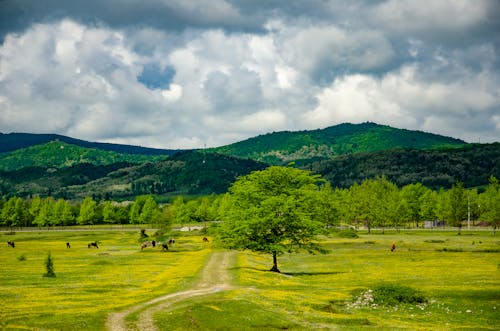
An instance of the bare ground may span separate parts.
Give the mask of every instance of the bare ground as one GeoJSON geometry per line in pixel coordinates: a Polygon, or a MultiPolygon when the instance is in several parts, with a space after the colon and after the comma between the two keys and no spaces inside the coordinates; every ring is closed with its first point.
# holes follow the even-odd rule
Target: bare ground
{"type": "Polygon", "coordinates": [[[158,330],[154,324],[153,315],[157,312],[166,309],[177,302],[197,296],[200,296],[231,289],[231,278],[228,269],[233,262],[234,254],[227,251],[215,251],[210,257],[202,272],[201,280],[189,290],[169,294],[155,298],[122,311],[109,314],[106,323],[106,329],[110,331],[143,330],[158,330]],[[140,311],[136,325],[127,325],[126,320],[127,316],[140,311]]]}

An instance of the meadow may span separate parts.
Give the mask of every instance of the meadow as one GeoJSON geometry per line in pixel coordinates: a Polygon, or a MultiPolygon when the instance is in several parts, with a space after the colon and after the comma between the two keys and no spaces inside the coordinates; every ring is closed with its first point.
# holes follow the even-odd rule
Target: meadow
{"type": "MultiPolygon", "coordinates": [[[[325,255],[294,254],[279,256],[281,274],[269,272],[272,257],[245,251],[232,255],[232,264],[226,271],[232,277],[230,290],[178,300],[164,309],[155,311],[153,318],[159,330],[243,330],[247,329],[354,330],[497,330],[500,322],[500,238],[487,231],[464,231],[460,237],[455,232],[425,230],[361,234],[356,238],[347,238],[334,234],[322,238],[322,245],[331,251],[325,255]],[[382,303],[376,300],[377,287],[406,286],[417,291],[426,299],[421,302],[408,303],[402,302],[382,303]],[[389,248],[394,242],[397,248],[393,253],[389,248]]],[[[139,233],[114,231],[89,231],[0,234],[2,241],[14,240],[17,248],[3,247],[0,251],[0,330],[104,330],[108,313],[123,310],[162,295],[190,289],[199,279],[206,262],[214,251],[220,251],[213,242],[203,244],[200,236],[178,234],[176,246],[167,252],[150,248],[141,251],[138,244],[139,233]],[[46,256],[49,251],[54,259],[56,278],[44,277],[46,256]],[[87,249],[87,242],[100,241],[100,249],[87,249]],[[68,241],[72,244],[70,250],[64,245],[68,241]]],[[[137,315],[127,317],[132,330],[137,315]]]]}

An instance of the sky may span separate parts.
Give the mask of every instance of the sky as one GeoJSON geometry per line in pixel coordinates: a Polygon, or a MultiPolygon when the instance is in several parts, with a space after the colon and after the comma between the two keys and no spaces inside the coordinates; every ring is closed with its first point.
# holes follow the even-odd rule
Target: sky
{"type": "Polygon", "coordinates": [[[94,0],[78,1],[56,0],[0,0],[0,132],[55,133],[86,140],[161,148],[178,149],[221,146],[270,132],[318,129],[342,123],[374,122],[399,128],[424,131],[480,143],[500,141],[500,0],[379,1],[345,0],[94,0]]]}

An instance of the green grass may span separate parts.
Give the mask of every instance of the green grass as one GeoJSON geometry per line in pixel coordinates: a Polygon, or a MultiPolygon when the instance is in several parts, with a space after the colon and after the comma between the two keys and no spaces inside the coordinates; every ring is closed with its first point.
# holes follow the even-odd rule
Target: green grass
{"type": "Polygon", "coordinates": [[[165,311],[156,315],[157,321],[165,325],[175,323],[177,329],[203,330],[214,329],[208,320],[224,314],[222,329],[251,329],[253,325],[259,325],[264,329],[287,329],[388,330],[449,330],[458,329],[481,330],[495,330],[500,322],[500,253],[485,251],[499,248],[500,238],[491,236],[488,232],[473,233],[467,236],[458,236],[452,232],[407,232],[374,235],[360,234],[360,238],[325,238],[324,245],[331,250],[331,254],[325,255],[294,254],[280,257],[278,261],[282,274],[267,272],[271,266],[271,257],[245,252],[238,255],[237,265],[232,270],[235,278],[234,283],[240,288],[220,297],[221,302],[218,306],[212,298],[199,298],[183,306],[182,310],[165,311]],[[423,299],[400,303],[367,305],[355,305],[357,295],[370,290],[375,291],[381,288],[400,288],[409,286],[405,295],[423,299]],[[253,319],[249,323],[241,318],[246,315],[242,305],[251,303],[250,314],[253,319]],[[279,316],[276,324],[266,324],[269,316],[279,316]],[[223,311],[209,311],[209,306],[219,307],[223,311]],[[396,244],[396,251],[389,251],[392,243],[396,244]],[[459,248],[463,251],[452,252],[448,250],[459,248]],[[436,247],[450,249],[439,252],[436,247]]]}
{"type": "Polygon", "coordinates": [[[13,240],[17,244],[14,249],[6,245],[0,249],[0,303],[1,309],[0,330],[35,329],[64,330],[103,330],[106,316],[110,312],[120,310],[187,286],[200,270],[210,251],[201,245],[201,238],[193,237],[178,238],[176,247],[171,247],[171,251],[162,252],[160,248],[147,248],[141,252],[138,242],[139,232],[100,231],[96,232],[19,232],[14,235],[0,235],[1,241],[13,240]],[[50,250],[53,260],[56,277],[42,277],[46,271],[45,261],[50,250]],[[86,247],[88,243],[96,240],[100,242],[99,249],[86,247]],[[70,242],[72,248],[66,249],[66,242],[70,242]]]}
{"type": "MultiPolygon", "coordinates": [[[[281,329],[310,330],[495,330],[500,323],[500,239],[487,232],[472,232],[459,236],[453,232],[403,231],[399,233],[386,231],[386,235],[359,233],[359,238],[325,237],[322,244],[332,252],[326,255],[297,254],[280,256],[278,261],[281,274],[268,272],[272,262],[271,256],[239,251],[235,264],[231,269],[234,289],[177,302],[154,315],[158,328],[173,330],[276,330],[281,329]],[[405,286],[426,297],[424,302],[402,302],[389,305],[376,303],[356,304],[360,294],[382,287],[387,288],[405,286]],[[389,248],[394,242],[397,249],[392,253],[389,248]]],[[[107,313],[130,307],[167,293],[188,289],[199,280],[199,273],[211,251],[211,246],[202,245],[200,236],[177,237],[176,244],[168,253],[148,248],[141,252],[138,243],[139,231],[101,231],[45,232],[19,232],[14,235],[0,234],[3,243],[0,254],[0,330],[103,330],[107,313]],[[53,259],[56,278],[42,277],[46,271],[45,260],[50,250],[53,259]],[[96,240],[102,242],[99,249],[87,249],[87,243],[96,240]],[[16,248],[12,249],[5,244],[8,239],[16,242],[16,248]],[[66,241],[71,242],[71,249],[66,249],[66,241]]]]}

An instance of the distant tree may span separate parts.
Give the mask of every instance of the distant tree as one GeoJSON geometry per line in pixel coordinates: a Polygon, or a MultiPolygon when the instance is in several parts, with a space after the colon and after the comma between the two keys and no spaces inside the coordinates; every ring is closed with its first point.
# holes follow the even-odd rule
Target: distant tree
{"type": "Polygon", "coordinates": [[[107,201],[105,202],[102,210],[103,222],[108,224],[112,224],[116,223],[116,213],[115,208],[112,204],[111,201],[107,201]]]}
{"type": "Polygon", "coordinates": [[[463,188],[463,184],[459,182],[452,187],[448,192],[449,198],[449,210],[448,208],[450,225],[458,227],[458,234],[461,234],[462,222],[467,216],[467,197],[465,189],[463,188]]]}
{"type": "Polygon", "coordinates": [[[229,248],[238,249],[244,249],[271,254],[273,258],[273,265],[270,271],[279,272],[277,259],[278,255],[287,252],[292,252],[302,249],[312,252],[316,251],[325,252],[314,240],[316,235],[324,230],[325,224],[315,217],[315,213],[311,213],[314,205],[318,203],[318,184],[325,182],[318,176],[299,169],[273,166],[261,171],[256,171],[239,178],[234,182],[229,190],[231,204],[225,216],[222,233],[223,240],[229,248]]]}
{"type": "Polygon", "coordinates": [[[4,205],[0,213],[0,224],[11,227],[21,226],[25,226],[28,218],[25,208],[24,201],[19,197],[11,197],[4,205]]]}
{"type": "Polygon", "coordinates": [[[369,234],[372,226],[379,226],[383,229],[393,221],[397,216],[397,208],[398,190],[395,184],[392,183],[384,177],[379,177],[377,178],[364,180],[357,190],[356,193],[356,203],[358,210],[358,217],[365,220],[368,228],[369,234]]]}
{"type": "Polygon", "coordinates": [[[328,227],[332,227],[339,224],[340,219],[339,202],[338,196],[333,193],[330,183],[327,182],[319,188],[317,198],[317,202],[312,205],[312,209],[311,211],[315,213],[315,217],[325,223],[328,227]]]}
{"type": "Polygon", "coordinates": [[[422,205],[422,198],[429,189],[424,186],[420,183],[416,183],[414,184],[409,184],[403,187],[400,193],[401,199],[405,200],[407,208],[407,216],[411,222],[413,222],[418,229],[421,219],[422,215],[421,211],[422,205]]]}
{"type": "Polygon", "coordinates": [[[425,191],[425,192],[420,198],[420,219],[424,221],[435,221],[437,216],[436,215],[437,194],[436,192],[429,189],[425,191]]]}
{"type": "Polygon", "coordinates": [[[500,226],[500,187],[499,180],[492,176],[490,178],[490,182],[485,192],[481,194],[481,204],[484,211],[481,217],[486,220],[493,228],[496,234],[496,229],[500,226]]]}
{"type": "Polygon", "coordinates": [[[81,225],[90,225],[95,224],[96,220],[96,209],[97,203],[90,197],[86,197],[82,202],[80,206],[80,210],[79,214],[77,218],[77,223],[81,225]]]}
{"type": "Polygon", "coordinates": [[[39,227],[50,226],[54,211],[54,206],[55,202],[53,198],[52,197],[48,197],[46,198],[41,200],[40,207],[36,216],[33,222],[35,224],[39,227]]]}
{"type": "Polygon", "coordinates": [[[142,224],[148,224],[155,223],[156,220],[158,216],[158,207],[156,202],[153,198],[152,196],[147,196],[147,197],[140,212],[139,219],[139,223],[142,224]]]}

